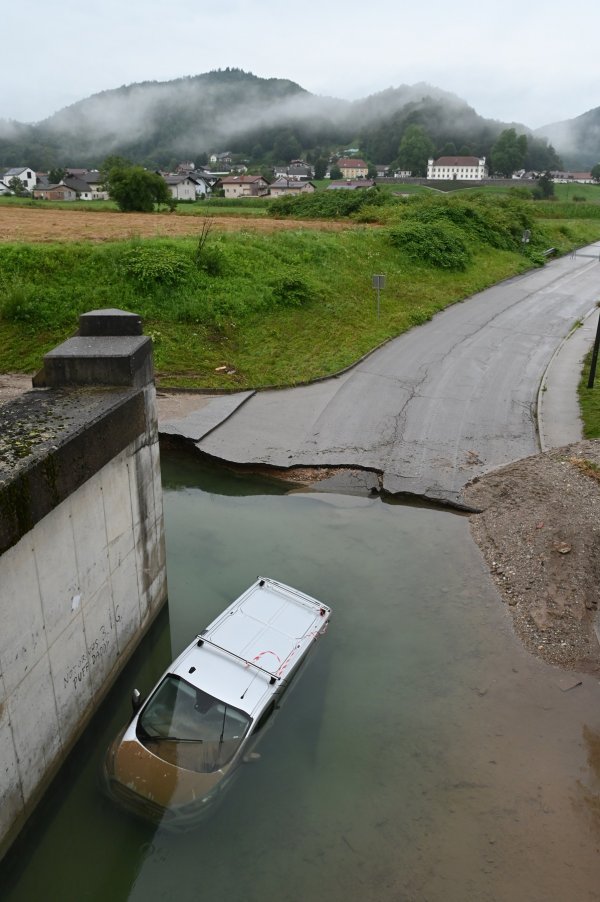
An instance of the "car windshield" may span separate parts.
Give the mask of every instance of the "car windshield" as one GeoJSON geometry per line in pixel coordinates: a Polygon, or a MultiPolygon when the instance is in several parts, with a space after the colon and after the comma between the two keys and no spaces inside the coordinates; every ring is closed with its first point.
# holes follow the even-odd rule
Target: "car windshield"
{"type": "Polygon", "coordinates": [[[223,702],[174,675],[168,675],[161,683],[140,715],[136,731],[138,740],[156,755],[180,767],[201,772],[211,772],[227,763],[235,753],[248,729],[251,720],[244,712],[223,702]]]}

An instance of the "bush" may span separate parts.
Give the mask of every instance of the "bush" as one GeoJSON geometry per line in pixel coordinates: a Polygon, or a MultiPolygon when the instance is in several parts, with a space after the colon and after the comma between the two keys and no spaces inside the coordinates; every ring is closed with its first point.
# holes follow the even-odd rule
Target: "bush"
{"type": "Polygon", "coordinates": [[[278,306],[287,307],[299,307],[311,301],[314,296],[314,290],[307,280],[295,273],[289,272],[280,277],[276,282],[273,288],[273,296],[278,306]]]}
{"type": "Polygon", "coordinates": [[[515,250],[520,248],[523,231],[531,228],[531,219],[524,204],[513,198],[497,198],[490,199],[480,195],[473,199],[453,198],[443,198],[411,199],[403,209],[403,218],[438,226],[448,222],[460,229],[464,238],[487,244],[498,249],[515,250]]]}
{"type": "Polygon", "coordinates": [[[190,273],[191,265],[189,258],[171,247],[154,247],[140,245],[125,252],[122,259],[125,272],[139,285],[145,288],[150,288],[157,285],[172,286],[180,283],[186,279],[190,273]]]}
{"type": "Polygon", "coordinates": [[[405,252],[412,260],[442,269],[460,271],[465,270],[471,260],[471,255],[458,229],[448,224],[438,223],[434,226],[419,222],[405,222],[389,230],[388,235],[391,244],[405,252]]]}
{"type": "Polygon", "coordinates": [[[269,205],[268,214],[275,217],[314,218],[344,218],[356,213],[367,205],[372,207],[386,204],[390,202],[389,196],[375,188],[352,190],[339,189],[319,191],[314,193],[274,199],[269,205]]]}

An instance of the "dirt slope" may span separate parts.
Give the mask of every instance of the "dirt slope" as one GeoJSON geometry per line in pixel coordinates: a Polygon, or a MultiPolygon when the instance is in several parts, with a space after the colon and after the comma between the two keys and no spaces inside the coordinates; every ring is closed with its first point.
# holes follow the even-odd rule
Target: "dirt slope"
{"type": "Polygon", "coordinates": [[[494,579],[511,612],[516,632],[530,650],[550,663],[583,671],[600,672],[600,624],[598,617],[600,580],[600,441],[585,441],[517,462],[478,479],[465,488],[464,497],[467,503],[483,511],[471,517],[472,534],[482,550],[494,579]]]}

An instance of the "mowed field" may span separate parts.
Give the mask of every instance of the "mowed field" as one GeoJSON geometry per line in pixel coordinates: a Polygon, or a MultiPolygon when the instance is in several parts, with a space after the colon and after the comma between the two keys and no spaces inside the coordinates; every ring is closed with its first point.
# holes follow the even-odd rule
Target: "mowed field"
{"type": "Polygon", "coordinates": [[[263,233],[285,230],[297,230],[301,229],[337,231],[354,227],[344,223],[324,221],[315,222],[244,217],[178,215],[174,213],[148,213],[90,212],[76,209],[70,210],[1,206],[0,211],[0,242],[41,242],[106,241],[127,239],[135,237],[161,237],[192,236],[200,233],[208,219],[214,230],[227,231],[249,231],[263,233]]]}

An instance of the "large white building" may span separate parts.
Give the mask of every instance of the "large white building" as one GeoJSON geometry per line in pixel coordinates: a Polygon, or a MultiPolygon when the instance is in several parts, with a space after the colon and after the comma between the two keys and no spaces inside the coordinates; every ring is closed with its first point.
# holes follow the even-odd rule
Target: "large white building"
{"type": "Polygon", "coordinates": [[[428,159],[427,177],[429,180],[460,181],[480,181],[486,178],[488,174],[485,157],[479,158],[472,156],[444,156],[436,160],[428,159]]]}

